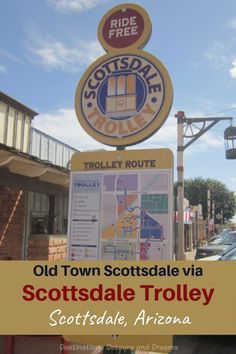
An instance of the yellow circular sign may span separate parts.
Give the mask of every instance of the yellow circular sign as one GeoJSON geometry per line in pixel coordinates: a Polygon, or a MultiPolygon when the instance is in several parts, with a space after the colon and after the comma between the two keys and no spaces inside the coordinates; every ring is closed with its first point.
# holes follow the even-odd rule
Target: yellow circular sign
{"type": "Polygon", "coordinates": [[[98,36],[99,40],[103,47],[107,52],[118,51],[122,49],[139,49],[143,48],[149,39],[151,34],[151,22],[149,16],[145,10],[141,7],[135,4],[126,3],[113,8],[104,15],[99,25],[98,30],[98,36]]]}
{"type": "Polygon", "coordinates": [[[75,108],[78,120],[86,132],[99,142],[113,146],[129,146],[145,140],[156,132],[166,120],[172,105],[173,93],[171,81],[168,73],[165,67],[157,58],[150,54],[141,50],[132,50],[132,52],[127,51],[123,51],[118,54],[107,54],[100,58],[89,67],[82,77],[76,90],[75,103],[75,108]]]}

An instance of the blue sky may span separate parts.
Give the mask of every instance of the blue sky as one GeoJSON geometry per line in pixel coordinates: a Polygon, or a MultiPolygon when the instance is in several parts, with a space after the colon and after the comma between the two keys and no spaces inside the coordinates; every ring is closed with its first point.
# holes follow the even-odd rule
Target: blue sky
{"type": "MultiPolygon", "coordinates": [[[[106,0],[9,0],[1,2],[0,61],[0,90],[20,101],[39,113],[34,122],[34,126],[81,150],[103,147],[85,133],[77,122],[73,106],[75,89],[82,74],[89,64],[104,53],[97,39],[97,27],[105,11],[125,1],[106,0]]],[[[171,113],[163,127],[152,137],[142,144],[133,146],[133,148],[150,148],[169,147],[176,151],[176,120],[173,113],[183,109],[187,117],[216,116],[236,116],[236,0],[206,0],[139,0],[135,2],[144,7],[151,17],[153,29],[151,38],[145,49],[159,58],[168,69],[174,88],[174,100],[171,113]]],[[[236,169],[235,160],[225,160],[223,133],[229,122],[223,122],[218,124],[194,144],[185,151],[185,177],[190,178],[199,176],[220,179],[232,190],[236,190],[236,169]]]]}

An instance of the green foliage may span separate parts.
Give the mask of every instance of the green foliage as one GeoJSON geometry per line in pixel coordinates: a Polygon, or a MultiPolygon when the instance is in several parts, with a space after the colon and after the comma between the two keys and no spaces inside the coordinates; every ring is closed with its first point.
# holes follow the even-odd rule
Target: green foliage
{"type": "Polygon", "coordinates": [[[215,211],[215,215],[222,213],[224,218],[229,221],[235,214],[236,210],[236,204],[235,193],[229,190],[225,184],[215,179],[207,178],[209,179],[205,179],[198,177],[193,179],[185,180],[184,185],[184,193],[185,197],[189,200],[190,205],[195,205],[202,204],[203,208],[203,217],[207,219],[207,191],[210,190],[211,210],[214,200],[215,211]]]}

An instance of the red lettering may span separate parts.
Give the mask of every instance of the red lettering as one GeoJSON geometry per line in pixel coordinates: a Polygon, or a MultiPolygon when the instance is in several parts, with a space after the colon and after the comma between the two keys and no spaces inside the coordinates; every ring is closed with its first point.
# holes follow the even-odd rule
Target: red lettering
{"type": "Polygon", "coordinates": [[[27,295],[29,295],[29,297],[25,296],[22,296],[22,298],[26,301],[30,301],[34,300],[35,296],[34,297],[34,292],[29,290],[34,290],[34,287],[31,285],[25,285],[23,288],[23,293],[27,295]]]}
{"type": "Polygon", "coordinates": [[[154,285],[140,285],[140,288],[144,288],[145,290],[145,301],[149,301],[149,289],[153,289],[154,287],[154,285]]]}
{"type": "Polygon", "coordinates": [[[49,290],[48,294],[48,298],[52,301],[58,301],[61,297],[61,290],[57,288],[53,288],[49,290]]]}
{"type": "Polygon", "coordinates": [[[130,301],[134,300],[135,296],[135,292],[134,289],[130,288],[126,288],[128,289],[125,289],[123,294],[124,300],[129,301],[130,301]]]}
{"type": "Polygon", "coordinates": [[[87,288],[80,288],[79,291],[79,295],[78,299],[81,301],[87,301],[89,299],[88,290],[87,288]]]}
{"type": "Polygon", "coordinates": [[[93,301],[101,301],[102,299],[102,284],[99,284],[98,288],[94,288],[90,290],[90,299],[93,301]]]}
{"type": "Polygon", "coordinates": [[[170,288],[166,288],[163,292],[163,296],[164,300],[169,301],[171,301],[175,299],[175,293],[174,289],[170,288]]]}
{"type": "Polygon", "coordinates": [[[44,288],[41,288],[37,289],[37,290],[35,294],[36,299],[39,301],[43,301],[47,300],[47,296],[46,295],[44,296],[42,295],[41,297],[41,293],[43,294],[47,294],[47,290],[44,288]]]}

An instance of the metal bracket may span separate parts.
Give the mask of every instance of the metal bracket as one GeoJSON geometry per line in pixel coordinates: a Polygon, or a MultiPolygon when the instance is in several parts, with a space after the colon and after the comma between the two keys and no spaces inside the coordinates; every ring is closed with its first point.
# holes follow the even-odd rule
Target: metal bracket
{"type": "Polygon", "coordinates": [[[220,117],[200,118],[188,118],[184,117],[183,120],[183,124],[187,124],[188,127],[189,125],[192,132],[192,139],[188,134],[187,136],[187,130],[186,128],[183,137],[186,138],[191,138],[183,147],[183,151],[184,150],[188,147],[200,137],[204,134],[215,125],[219,122],[225,120],[229,120],[232,122],[233,117],[220,117]],[[194,134],[193,130],[191,129],[191,125],[195,126],[194,125],[194,123],[202,123],[202,128],[196,128],[200,131],[199,132],[194,134]],[[205,124],[208,122],[212,122],[209,124],[205,127],[205,124]]]}

